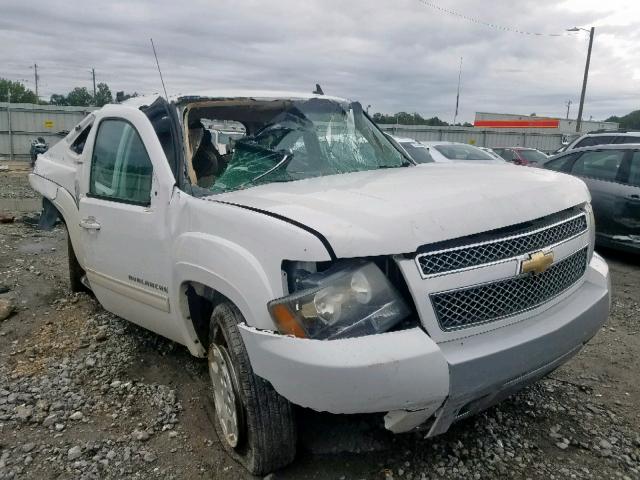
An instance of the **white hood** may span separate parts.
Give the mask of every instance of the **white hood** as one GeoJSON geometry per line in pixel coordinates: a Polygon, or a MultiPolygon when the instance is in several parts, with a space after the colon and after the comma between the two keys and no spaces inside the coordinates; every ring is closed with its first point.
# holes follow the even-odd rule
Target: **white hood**
{"type": "Polygon", "coordinates": [[[325,236],[339,258],[415,252],[419,246],[511,225],[541,217],[589,201],[589,194],[584,183],[576,178],[546,170],[510,165],[478,165],[433,163],[414,167],[388,169],[322,177],[284,183],[273,183],[238,191],[213,196],[208,198],[263,210],[283,216],[312,228],[325,236]]]}

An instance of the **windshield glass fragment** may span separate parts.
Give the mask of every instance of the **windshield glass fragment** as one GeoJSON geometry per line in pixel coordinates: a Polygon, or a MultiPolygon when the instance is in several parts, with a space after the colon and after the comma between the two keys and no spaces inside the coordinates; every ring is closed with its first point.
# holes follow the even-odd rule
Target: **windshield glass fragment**
{"type": "Polygon", "coordinates": [[[215,194],[275,182],[286,182],[316,177],[362,171],[413,165],[380,131],[363,112],[360,103],[349,103],[326,99],[313,98],[309,100],[293,101],[288,100],[260,101],[241,99],[235,106],[230,102],[210,102],[203,106],[194,105],[188,112],[189,144],[192,157],[190,175],[193,184],[198,186],[198,195],[215,194]]]}

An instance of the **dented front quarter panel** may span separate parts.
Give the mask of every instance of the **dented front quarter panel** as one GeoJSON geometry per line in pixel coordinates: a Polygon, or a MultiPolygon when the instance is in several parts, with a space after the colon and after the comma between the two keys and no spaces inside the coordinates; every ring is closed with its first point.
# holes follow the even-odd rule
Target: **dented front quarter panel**
{"type": "Polygon", "coordinates": [[[256,212],[235,206],[193,197],[176,189],[171,200],[172,213],[167,224],[171,231],[175,296],[180,299],[180,288],[187,282],[199,282],[225,296],[239,308],[247,324],[262,329],[271,329],[275,326],[267,309],[268,302],[285,294],[281,269],[283,260],[326,261],[330,259],[328,252],[318,238],[290,223],[256,212]]]}
{"type": "Polygon", "coordinates": [[[254,373],[268,380],[279,393],[293,403],[319,411],[325,411],[336,414],[369,413],[409,410],[424,410],[429,416],[444,402],[449,390],[449,378],[448,365],[438,346],[420,328],[416,328],[362,337],[327,341],[295,338],[258,330],[245,325],[240,325],[240,331],[250,358],[254,373]]]}

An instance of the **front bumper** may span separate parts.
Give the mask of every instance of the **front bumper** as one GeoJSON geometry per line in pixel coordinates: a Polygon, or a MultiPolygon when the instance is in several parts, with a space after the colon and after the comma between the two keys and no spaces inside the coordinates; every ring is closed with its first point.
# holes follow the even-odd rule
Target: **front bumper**
{"type": "Polygon", "coordinates": [[[241,324],[240,330],[255,373],[269,381],[280,394],[295,404],[321,411],[336,413],[363,413],[386,412],[385,426],[396,433],[410,430],[436,415],[428,435],[444,433],[455,420],[482,410],[550,372],[573,356],[594,335],[607,319],[610,303],[610,292],[608,267],[602,258],[595,253],[583,281],[578,289],[548,309],[516,323],[481,334],[436,344],[423,330],[418,328],[363,337],[330,341],[293,338],[262,331],[241,324]]]}

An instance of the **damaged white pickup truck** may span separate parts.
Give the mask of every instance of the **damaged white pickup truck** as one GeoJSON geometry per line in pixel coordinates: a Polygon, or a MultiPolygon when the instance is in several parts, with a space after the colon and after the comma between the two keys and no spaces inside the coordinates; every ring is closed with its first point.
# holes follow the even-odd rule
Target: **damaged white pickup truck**
{"type": "Polygon", "coordinates": [[[321,95],[257,92],[224,92],[171,99],[141,97],[92,112],[66,138],[38,158],[29,182],[45,198],[42,222],[52,224],[58,215],[67,226],[72,289],[89,288],[107,310],[186,346],[194,356],[207,357],[217,418],[216,428],[224,446],[254,474],[263,474],[292,462],[297,447],[293,405],[339,414],[376,413],[387,429],[400,433],[421,427],[431,436],[445,432],[453,422],[479,412],[548,373],[574,356],[607,320],[610,300],[608,267],[594,251],[594,225],[588,192],[581,180],[555,172],[511,166],[431,163],[418,167],[389,141],[356,102],[321,95]]]}

